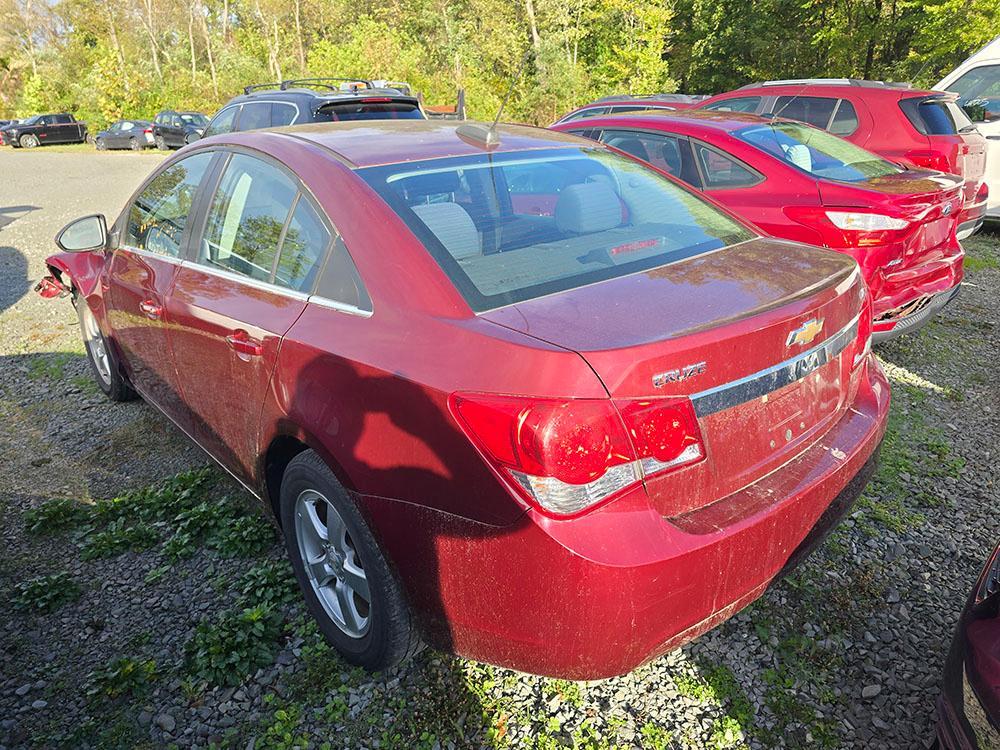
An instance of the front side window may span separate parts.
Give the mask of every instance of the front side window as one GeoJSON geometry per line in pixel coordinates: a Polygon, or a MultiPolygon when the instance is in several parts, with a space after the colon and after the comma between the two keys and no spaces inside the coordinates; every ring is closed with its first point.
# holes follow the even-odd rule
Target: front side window
{"type": "Polygon", "coordinates": [[[173,257],[181,255],[182,238],[198,187],[214,155],[209,152],[202,152],[173,163],[158,175],[142,190],[129,210],[125,238],[125,245],[135,248],[173,257]]]}
{"type": "Polygon", "coordinates": [[[570,122],[585,118],[598,116],[604,114],[608,111],[608,107],[591,107],[576,112],[564,118],[561,122],[570,122]]]}
{"type": "Polygon", "coordinates": [[[745,113],[755,113],[760,104],[761,100],[761,96],[751,96],[747,97],[736,97],[715,102],[704,106],[704,109],[715,111],[725,111],[745,113]]]}
{"type": "Polygon", "coordinates": [[[601,148],[583,147],[501,154],[482,154],[368,168],[357,171],[411,228],[476,312],[646,270],[754,237],[746,227],[692,192],[637,162],[601,148]]]}
{"type": "Polygon", "coordinates": [[[856,182],[878,177],[901,173],[903,169],[875,154],[817,128],[790,122],[777,122],[764,125],[754,125],[735,131],[737,137],[782,161],[814,176],[839,181],[856,182]]]}
{"type": "Polygon", "coordinates": [[[969,70],[948,87],[950,91],[957,92],[960,96],[958,103],[965,111],[971,120],[977,122],[1000,120],[1000,65],[984,65],[969,70]]]}
{"type": "Polygon", "coordinates": [[[224,109],[216,115],[206,130],[203,136],[208,137],[218,134],[231,132],[233,128],[233,123],[240,108],[238,104],[224,109]]]}

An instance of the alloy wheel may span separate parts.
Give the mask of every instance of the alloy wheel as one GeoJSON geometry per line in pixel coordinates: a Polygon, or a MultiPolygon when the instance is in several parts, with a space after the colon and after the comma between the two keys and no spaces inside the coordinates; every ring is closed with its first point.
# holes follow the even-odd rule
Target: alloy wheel
{"type": "Polygon", "coordinates": [[[107,385],[111,386],[111,365],[106,343],[95,318],[86,301],[82,300],[78,304],[82,305],[81,314],[81,320],[85,344],[88,352],[102,381],[107,385]]]}
{"type": "Polygon", "coordinates": [[[38,139],[34,134],[28,134],[21,137],[19,141],[20,145],[24,148],[32,148],[36,147],[39,143],[38,139]]]}
{"type": "Polygon", "coordinates": [[[309,583],[327,615],[345,635],[358,639],[364,637],[370,628],[371,595],[367,577],[344,520],[334,506],[318,490],[308,489],[299,494],[295,507],[295,527],[298,549],[309,583]]]}

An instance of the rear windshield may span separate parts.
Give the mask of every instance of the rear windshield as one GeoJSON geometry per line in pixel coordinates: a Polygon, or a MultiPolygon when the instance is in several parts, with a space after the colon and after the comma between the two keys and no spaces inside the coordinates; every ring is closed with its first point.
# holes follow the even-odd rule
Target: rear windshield
{"type": "Polygon", "coordinates": [[[737,137],[795,167],[815,176],[838,181],[857,182],[872,178],[901,173],[904,169],[843,139],[816,128],[796,123],[777,122],[764,125],[749,126],[734,132],[737,137]]]}
{"type": "Polygon", "coordinates": [[[410,227],[477,312],[657,267],[752,238],[752,231],[693,193],[629,158],[596,147],[478,155],[362,169],[358,173],[379,193],[410,227]]]}
{"type": "Polygon", "coordinates": [[[925,135],[952,135],[971,132],[976,129],[966,112],[956,103],[947,99],[935,98],[926,99],[911,98],[900,101],[900,107],[917,131],[925,135]]]}
{"type": "Polygon", "coordinates": [[[387,119],[425,119],[423,114],[416,104],[405,102],[349,102],[324,104],[316,113],[316,122],[387,119]]]}

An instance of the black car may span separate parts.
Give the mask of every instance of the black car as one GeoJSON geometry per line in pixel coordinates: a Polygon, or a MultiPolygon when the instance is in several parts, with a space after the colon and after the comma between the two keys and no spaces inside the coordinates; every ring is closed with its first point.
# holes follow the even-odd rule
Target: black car
{"type": "Polygon", "coordinates": [[[32,148],[47,144],[72,143],[81,143],[87,141],[87,131],[86,124],[76,120],[71,114],[65,113],[36,115],[15,124],[11,124],[0,128],[0,140],[15,147],[32,148]]]}
{"type": "Polygon", "coordinates": [[[1000,747],[1000,544],[991,555],[976,584],[958,623],[946,663],[941,695],[938,701],[938,718],[935,747],[945,750],[965,750],[971,748],[994,750],[1000,747]]]}
{"type": "Polygon", "coordinates": [[[153,122],[153,140],[158,149],[165,150],[172,148],[179,148],[201,137],[208,123],[208,117],[200,112],[186,112],[167,110],[157,114],[153,122]]]}
{"type": "Polygon", "coordinates": [[[134,151],[139,151],[153,145],[152,125],[149,121],[141,120],[122,119],[115,122],[108,129],[98,132],[95,136],[95,145],[97,150],[120,149],[130,149],[134,151]]]}
{"type": "Polygon", "coordinates": [[[399,88],[380,87],[365,79],[315,78],[288,80],[277,83],[258,84],[245,87],[243,94],[233,98],[214,116],[204,134],[207,137],[214,134],[304,123],[373,119],[427,119],[418,100],[402,83],[399,88]]]}

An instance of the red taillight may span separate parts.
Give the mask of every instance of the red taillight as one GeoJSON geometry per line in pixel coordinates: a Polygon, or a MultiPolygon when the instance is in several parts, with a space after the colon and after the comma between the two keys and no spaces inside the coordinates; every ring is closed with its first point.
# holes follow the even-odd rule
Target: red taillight
{"type": "Polygon", "coordinates": [[[143,130],[144,134],[148,134],[152,133],[152,128],[150,127],[143,130]]]}
{"type": "Polygon", "coordinates": [[[367,97],[361,99],[361,103],[389,103],[393,101],[391,97],[367,97]]]}
{"type": "Polygon", "coordinates": [[[818,206],[785,206],[782,210],[790,219],[820,233],[824,246],[837,249],[864,248],[892,243],[902,238],[910,229],[909,222],[891,217],[867,213],[862,209],[834,209],[818,206]],[[845,224],[842,220],[844,216],[867,216],[875,216],[887,221],[881,228],[849,228],[853,226],[865,227],[865,223],[845,224]],[[838,226],[830,216],[837,218],[843,226],[838,226]],[[897,220],[898,224],[889,223],[897,220]]]}
{"type": "Polygon", "coordinates": [[[904,153],[904,158],[911,163],[918,167],[951,173],[954,172],[947,155],[937,151],[929,150],[912,150],[904,153]]]}
{"type": "Polygon", "coordinates": [[[491,462],[513,479],[512,485],[521,496],[547,513],[564,516],[587,510],[649,475],[692,463],[704,457],[697,421],[689,399],[653,399],[616,402],[603,399],[578,399],[566,400],[454,393],[451,400],[452,409],[469,436],[491,462]]]}

